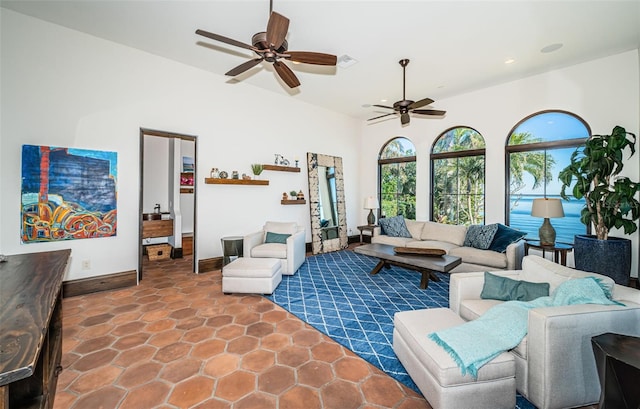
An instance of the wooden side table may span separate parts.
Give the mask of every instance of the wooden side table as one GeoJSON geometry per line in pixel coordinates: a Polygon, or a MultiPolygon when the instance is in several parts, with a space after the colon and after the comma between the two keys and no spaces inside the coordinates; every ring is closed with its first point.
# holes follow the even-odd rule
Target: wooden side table
{"type": "Polygon", "coordinates": [[[364,244],[363,239],[363,232],[367,230],[370,234],[370,238],[374,236],[374,229],[379,226],[375,225],[363,225],[361,226],[357,226],[360,232],[360,244],[364,244]]]}
{"type": "Polygon", "coordinates": [[[525,241],[524,252],[525,256],[528,255],[530,248],[536,249],[542,251],[542,255],[544,258],[547,251],[554,253],[554,262],[562,264],[564,266],[566,266],[567,254],[573,250],[573,245],[565,243],[561,243],[557,242],[553,245],[543,245],[538,241],[530,241],[525,241]]]}
{"type": "Polygon", "coordinates": [[[637,386],[637,380],[640,376],[640,337],[608,333],[591,338],[592,347],[595,357],[598,375],[601,387],[601,394],[598,408],[640,408],[640,391],[637,386]]]}

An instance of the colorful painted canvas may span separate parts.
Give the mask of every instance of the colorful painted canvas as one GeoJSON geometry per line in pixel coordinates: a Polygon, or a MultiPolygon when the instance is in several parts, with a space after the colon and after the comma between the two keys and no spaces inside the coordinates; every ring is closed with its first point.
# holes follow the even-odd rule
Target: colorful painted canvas
{"type": "Polygon", "coordinates": [[[21,214],[22,218],[21,239],[23,243],[46,242],[116,236],[117,226],[117,152],[87,150],[46,146],[23,145],[22,154],[22,169],[21,214]]]}
{"type": "Polygon", "coordinates": [[[182,156],[183,164],[183,168],[182,172],[194,172],[195,167],[194,166],[194,161],[193,157],[182,156]]]}

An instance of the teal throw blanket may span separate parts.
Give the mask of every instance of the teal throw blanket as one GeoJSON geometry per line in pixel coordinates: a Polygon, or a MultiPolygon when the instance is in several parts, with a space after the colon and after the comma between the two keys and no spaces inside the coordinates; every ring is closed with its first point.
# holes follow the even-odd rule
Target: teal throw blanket
{"type": "Polygon", "coordinates": [[[461,369],[464,376],[467,372],[477,379],[477,372],[482,366],[496,357],[503,352],[516,347],[527,334],[528,326],[528,311],[533,308],[583,304],[624,305],[618,302],[612,301],[608,289],[602,286],[599,279],[592,277],[567,280],[558,286],[552,295],[526,302],[522,301],[508,301],[491,308],[477,319],[466,323],[429,334],[428,337],[445,349],[461,369]]]}

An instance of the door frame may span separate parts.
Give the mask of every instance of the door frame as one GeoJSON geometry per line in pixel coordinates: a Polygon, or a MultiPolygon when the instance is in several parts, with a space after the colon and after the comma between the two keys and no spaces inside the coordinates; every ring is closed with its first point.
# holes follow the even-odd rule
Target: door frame
{"type": "Polygon", "coordinates": [[[143,211],[144,173],[144,144],[146,136],[151,136],[177,139],[194,142],[194,177],[193,196],[194,200],[193,218],[193,251],[192,272],[197,273],[197,248],[196,244],[197,240],[197,154],[197,136],[177,133],[146,128],[140,128],[139,163],[139,209],[138,213],[139,217],[138,250],[138,271],[137,278],[139,283],[143,277],[143,258],[144,256],[142,234],[143,236],[143,221],[142,217],[143,211]]]}

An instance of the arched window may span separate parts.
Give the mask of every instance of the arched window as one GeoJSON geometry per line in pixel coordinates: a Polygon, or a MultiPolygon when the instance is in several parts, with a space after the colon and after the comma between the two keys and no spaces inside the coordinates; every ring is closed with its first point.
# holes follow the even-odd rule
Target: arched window
{"type": "Polygon", "coordinates": [[[416,178],[416,159],[415,148],[412,142],[403,137],[396,137],[385,144],[381,149],[378,161],[379,169],[380,215],[382,217],[390,217],[402,214],[405,218],[415,220],[416,215],[415,200],[416,178]]]}
{"type": "MultiPolygon", "coordinates": [[[[505,220],[511,227],[527,232],[527,239],[537,239],[539,230],[543,220],[531,216],[532,201],[536,198],[560,198],[561,183],[558,179],[558,173],[570,163],[570,157],[577,147],[582,146],[590,134],[590,129],[584,120],[569,112],[556,110],[550,110],[536,113],[523,119],[509,133],[506,149],[506,178],[508,185],[505,220]]],[[[573,243],[573,235],[587,232],[586,226],[580,222],[580,212],[585,200],[577,200],[573,198],[569,202],[562,200],[565,217],[550,220],[557,233],[556,242],[573,243]]]]}
{"type": "Polygon", "coordinates": [[[484,224],[485,170],[485,144],[483,136],[472,128],[460,126],[452,128],[442,133],[433,144],[431,155],[431,220],[443,223],[454,224],[484,224]]]}

